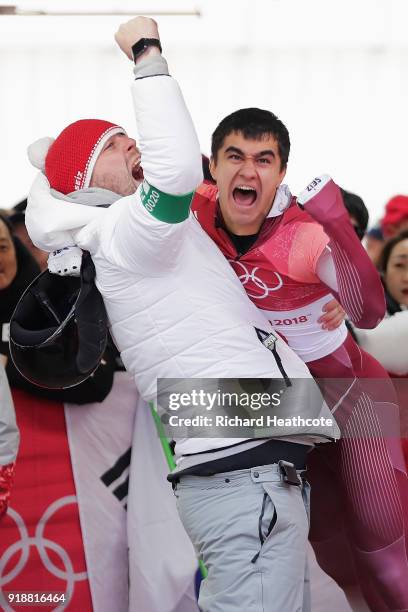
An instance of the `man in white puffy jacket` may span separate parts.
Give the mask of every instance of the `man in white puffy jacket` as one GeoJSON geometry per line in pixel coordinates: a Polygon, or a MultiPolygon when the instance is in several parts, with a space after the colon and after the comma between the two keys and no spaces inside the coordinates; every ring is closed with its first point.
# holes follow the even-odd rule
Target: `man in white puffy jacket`
{"type": "MultiPolygon", "coordinates": [[[[292,379],[306,379],[310,388],[315,388],[307,368],[274,333],[268,320],[250,302],[228,263],[189,212],[192,193],[201,180],[201,155],[195,131],[176,82],[170,76],[161,52],[156,22],[139,17],[120,27],[115,39],[128,57],[135,60],[135,79],[132,90],[141,151],[119,126],[94,119],[70,124],[54,142],[43,140],[33,144],[29,152],[31,160],[46,171],[37,177],[30,194],[25,223],[35,245],[52,252],[73,244],[90,252],[96,268],[96,282],[106,304],[111,331],[127,369],[134,375],[137,388],[147,401],[155,398],[157,378],[279,378],[284,386],[292,379]]],[[[307,497],[307,485],[303,485],[298,472],[304,468],[307,450],[315,443],[338,437],[338,430],[325,403],[304,397],[293,384],[292,411],[315,419],[298,427],[271,428],[263,439],[211,437],[211,428],[198,437],[178,439],[176,446],[177,468],[172,476],[183,524],[209,571],[200,593],[200,607],[205,612],[265,609],[272,610],[300,610],[302,606],[308,523],[303,500],[307,497]]],[[[49,266],[57,272],[79,267],[73,249],[58,253],[49,266]]]]}

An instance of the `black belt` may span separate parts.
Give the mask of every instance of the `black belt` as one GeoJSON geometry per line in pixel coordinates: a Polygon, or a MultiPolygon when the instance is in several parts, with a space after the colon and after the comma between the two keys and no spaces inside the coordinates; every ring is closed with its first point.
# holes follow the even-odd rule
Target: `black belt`
{"type": "Polygon", "coordinates": [[[186,475],[209,476],[220,473],[244,469],[248,469],[259,466],[273,464],[283,460],[293,464],[297,470],[306,470],[306,455],[311,450],[312,446],[280,440],[268,440],[263,443],[244,451],[214,460],[210,460],[190,467],[176,474],[169,474],[167,478],[170,482],[178,482],[180,476],[186,475]]]}

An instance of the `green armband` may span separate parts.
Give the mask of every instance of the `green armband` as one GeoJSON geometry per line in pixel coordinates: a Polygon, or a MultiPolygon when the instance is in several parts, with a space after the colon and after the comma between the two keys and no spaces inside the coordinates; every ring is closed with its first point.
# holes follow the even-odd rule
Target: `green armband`
{"type": "Polygon", "coordinates": [[[142,203],[146,210],[155,218],[161,221],[171,224],[180,223],[188,218],[191,203],[194,192],[178,196],[167,194],[153,187],[145,180],[144,180],[141,186],[140,193],[142,203]]]}

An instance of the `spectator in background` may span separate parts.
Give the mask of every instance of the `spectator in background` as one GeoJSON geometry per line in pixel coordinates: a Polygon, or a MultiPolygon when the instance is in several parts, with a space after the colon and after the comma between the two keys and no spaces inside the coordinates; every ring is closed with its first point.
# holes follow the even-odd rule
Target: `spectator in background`
{"type": "Polygon", "coordinates": [[[211,184],[215,184],[210,172],[209,165],[210,160],[209,159],[206,155],[202,154],[202,161],[203,179],[205,183],[211,184]]]}
{"type": "Polygon", "coordinates": [[[399,397],[401,425],[402,445],[407,466],[408,462],[408,388],[405,380],[395,380],[395,378],[408,378],[408,229],[392,238],[386,243],[382,253],[379,266],[385,290],[387,310],[387,316],[375,329],[369,330],[356,329],[355,334],[359,343],[363,349],[370,353],[378,360],[394,379],[394,383],[399,397]]]}
{"type": "Polygon", "coordinates": [[[59,401],[80,404],[102,401],[108,394],[112,386],[115,367],[115,360],[113,352],[109,347],[105,352],[104,358],[94,374],[80,385],[69,389],[59,390],[43,389],[30,383],[18,372],[9,356],[9,324],[11,316],[18,301],[24,291],[31,282],[40,272],[38,264],[17,237],[13,236],[11,224],[7,218],[0,216],[0,327],[1,331],[0,346],[0,354],[5,367],[10,386],[15,388],[19,388],[39,396],[59,401]]]}
{"type": "Polygon", "coordinates": [[[362,198],[351,192],[341,189],[343,199],[345,206],[348,211],[351,223],[355,229],[357,235],[361,242],[365,237],[365,250],[376,267],[378,267],[381,254],[384,244],[384,238],[381,228],[378,226],[372,228],[367,232],[369,217],[369,212],[362,198]]]}
{"type": "Polygon", "coordinates": [[[390,374],[404,376],[408,374],[408,229],[400,234],[392,238],[385,244],[379,264],[385,290],[387,310],[387,316],[376,328],[368,330],[364,329],[355,329],[356,336],[361,347],[375,357],[390,374]]]}
{"type": "Polygon", "coordinates": [[[2,357],[0,354],[0,520],[7,510],[14,473],[14,465],[17,454],[19,442],[19,432],[16,424],[14,408],[6,375],[4,370],[2,357]]]}
{"type": "Polygon", "coordinates": [[[341,188],[340,190],[342,195],[344,204],[349,214],[350,220],[360,241],[363,239],[367,229],[369,218],[368,210],[362,198],[355,194],[341,188]]]}
{"type": "Polygon", "coordinates": [[[365,242],[365,248],[367,253],[375,266],[378,268],[381,255],[384,245],[384,236],[381,228],[378,224],[369,230],[366,235],[365,242]]]}
{"type": "Polygon", "coordinates": [[[23,199],[12,209],[9,212],[8,217],[13,229],[13,234],[19,238],[19,239],[37,262],[41,271],[47,270],[48,253],[36,247],[32,242],[28,234],[25,224],[25,211],[27,204],[27,199],[23,199]]]}
{"type": "Polygon", "coordinates": [[[381,224],[382,230],[385,238],[390,238],[395,236],[405,230],[408,230],[408,196],[402,195],[397,195],[389,200],[385,207],[385,213],[382,219],[381,224]]]}

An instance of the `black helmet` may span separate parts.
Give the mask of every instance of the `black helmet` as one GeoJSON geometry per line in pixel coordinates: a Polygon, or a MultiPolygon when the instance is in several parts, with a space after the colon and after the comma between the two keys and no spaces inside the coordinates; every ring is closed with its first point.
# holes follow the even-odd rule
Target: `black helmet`
{"type": "Polygon", "coordinates": [[[91,375],[99,364],[106,347],[107,339],[107,316],[102,297],[94,284],[95,268],[89,253],[83,252],[80,277],[60,276],[51,273],[47,270],[40,274],[28,287],[18,302],[10,322],[10,353],[16,367],[25,378],[36,385],[52,389],[65,389],[79,384],[91,375]]]}

